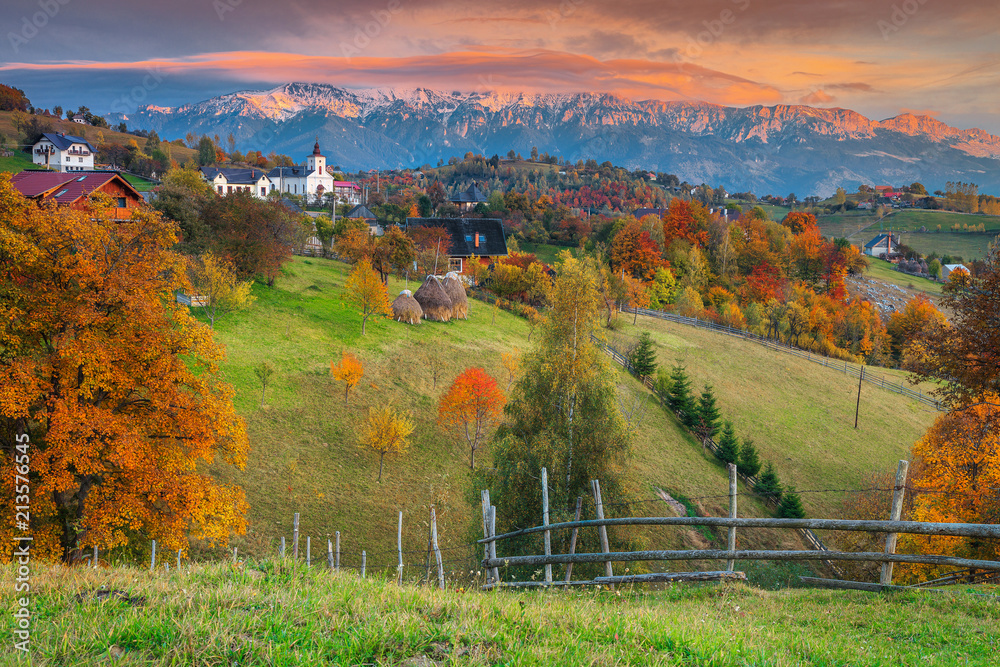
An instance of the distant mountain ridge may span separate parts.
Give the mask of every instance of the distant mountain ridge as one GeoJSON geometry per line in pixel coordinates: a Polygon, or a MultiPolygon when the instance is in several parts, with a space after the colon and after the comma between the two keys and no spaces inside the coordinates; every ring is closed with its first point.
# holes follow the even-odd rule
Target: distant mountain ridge
{"type": "Polygon", "coordinates": [[[467,153],[505,154],[510,148],[527,155],[531,147],[572,160],[591,158],[627,167],[674,173],[688,182],[723,185],[731,191],[751,190],[759,194],[831,194],[839,185],[850,189],[860,184],[897,184],[921,181],[932,190],[956,180],[977,182],[985,192],[1000,192],[1000,138],[979,129],[958,130],[930,117],[907,113],[878,122],[853,111],[793,105],[730,107],[701,102],[634,101],[611,94],[538,94],[491,92],[446,92],[422,88],[379,88],[352,90],[324,84],[290,83],[265,91],[242,91],[172,108],[148,105],[127,116],[108,117],[167,136],[183,136],[190,132],[226,137],[232,132],[240,150],[278,151],[301,159],[317,135],[330,163],[346,169],[411,167],[467,153]]]}

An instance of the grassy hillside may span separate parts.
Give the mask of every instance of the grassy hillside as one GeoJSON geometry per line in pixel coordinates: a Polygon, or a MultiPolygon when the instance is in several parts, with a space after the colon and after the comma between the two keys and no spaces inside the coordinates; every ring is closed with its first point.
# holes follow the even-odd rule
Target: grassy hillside
{"type": "Polygon", "coordinates": [[[906,274],[896,271],[894,265],[887,261],[875,258],[869,258],[869,265],[865,275],[883,282],[903,288],[910,292],[922,292],[930,297],[940,297],[943,293],[943,285],[935,281],[906,274]]]}
{"type": "MultiPolygon", "coordinates": [[[[426,548],[428,506],[436,504],[442,545],[457,559],[469,559],[467,527],[475,525],[476,508],[469,506],[468,451],[439,430],[435,423],[437,400],[461,369],[476,364],[501,377],[500,352],[528,348],[526,323],[502,311],[495,316],[486,304],[472,302],[470,320],[410,327],[386,320],[369,323],[367,337],[360,336],[360,316],[340,300],[347,267],[334,261],[296,258],[273,289],[256,287],[258,302],[251,310],[221,319],[216,334],[228,349],[225,376],[235,387],[237,408],[247,419],[252,449],[246,472],[218,469],[219,476],[245,486],[251,507],[251,532],[237,541],[241,554],[272,554],[279,535],[290,535],[293,512],[301,512],[301,533],[321,542],[341,530],[345,561],[358,565],[362,548],[368,550],[371,563],[394,562],[397,511],[404,511],[404,548],[420,555],[426,548]],[[389,404],[411,411],[416,427],[410,452],[400,459],[387,459],[383,483],[377,483],[378,457],[357,445],[357,430],[370,406],[389,404]],[[329,362],[346,349],[354,351],[365,364],[365,377],[345,406],[342,386],[329,376],[329,362]],[[262,407],[253,366],[266,359],[278,368],[262,407]],[[435,358],[443,366],[436,389],[431,370],[435,358]]],[[[862,429],[853,433],[853,390],[840,374],[739,341],[696,330],[640,320],[640,325],[654,331],[664,364],[682,355],[699,385],[706,379],[714,384],[722,407],[775,463],[782,477],[803,489],[855,488],[871,467],[891,467],[934,417],[895,395],[864,388],[862,429]]],[[[615,513],[666,512],[665,506],[653,500],[655,487],[686,496],[702,514],[723,514],[727,484],[724,470],[714,461],[703,457],[700,446],[670,418],[635,380],[619,371],[620,397],[624,405],[646,405],[636,436],[631,469],[633,494],[645,503],[615,513]]],[[[842,494],[806,494],[806,506],[815,517],[833,514],[842,494]]],[[[769,533],[745,538],[761,545],[790,544],[788,534],[769,533]]],[[[692,534],[672,534],[650,538],[666,546],[692,540],[692,534]]],[[[756,499],[741,499],[741,514],[758,515],[765,511],[756,499]]],[[[393,279],[389,291],[396,294],[404,285],[393,279]]]]}
{"type": "MultiPolygon", "coordinates": [[[[201,566],[168,573],[119,568],[109,570],[41,568],[33,574],[31,661],[13,650],[14,616],[6,614],[0,660],[4,665],[67,666],[113,663],[117,665],[237,665],[279,667],[337,665],[679,665],[744,666],[865,665],[871,667],[905,665],[995,665],[998,651],[996,625],[1000,610],[989,588],[885,595],[813,590],[764,591],[743,585],[683,585],[652,593],[622,586],[615,593],[594,591],[470,592],[396,586],[381,580],[275,562],[201,566]],[[93,595],[99,590],[116,591],[129,600],[98,601],[93,595]]],[[[0,572],[5,580],[15,574],[7,565],[0,572]]]]}
{"type": "MultiPolygon", "coordinates": [[[[122,133],[106,128],[80,125],[67,120],[46,119],[52,126],[54,131],[83,137],[96,146],[100,132],[106,142],[122,145],[126,145],[131,140],[137,141],[142,148],[146,140],[127,133],[122,133]]],[[[10,143],[14,143],[18,134],[14,127],[12,120],[12,111],[0,111],[0,133],[5,135],[10,143]]],[[[171,158],[182,164],[195,155],[197,151],[188,147],[170,144],[171,158]]],[[[31,166],[30,154],[22,153],[28,164],[23,165],[19,162],[5,162],[8,158],[0,158],[0,171],[19,171],[24,168],[31,166]]],[[[161,142],[176,139],[179,137],[161,137],[161,142]]],[[[100,153],[96,158],[100,163],[100,153]]]]}

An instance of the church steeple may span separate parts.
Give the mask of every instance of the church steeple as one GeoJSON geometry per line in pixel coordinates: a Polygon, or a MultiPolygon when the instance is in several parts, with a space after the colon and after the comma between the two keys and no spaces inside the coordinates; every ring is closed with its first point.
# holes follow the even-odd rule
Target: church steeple
{"type": "Polygon", "coordinates": [[[321,153],[317,136],[312,154],[307,157],[307,167],[310,173],[316,173],[325,174],[326,168],[326,162],[325,158],[321,153]]]}
{"type": "Polygon", "coordinates": [[[318,140],[318,136],[317,135],[312,155],[315,156],[321,156],[321,153],[319,144],[318,140]]]}

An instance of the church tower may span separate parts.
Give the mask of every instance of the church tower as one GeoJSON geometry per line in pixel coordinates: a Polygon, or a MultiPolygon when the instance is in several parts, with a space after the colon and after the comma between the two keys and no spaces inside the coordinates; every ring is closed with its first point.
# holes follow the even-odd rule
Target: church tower
{"type": "Polygon", "coordinates": [[[326,174],[326,167],[325,158],[321,153],[317,135],[317,137],[313,152],[307,159],[307,165],[309,173],[319,172],[324,175],[326,174]]]}

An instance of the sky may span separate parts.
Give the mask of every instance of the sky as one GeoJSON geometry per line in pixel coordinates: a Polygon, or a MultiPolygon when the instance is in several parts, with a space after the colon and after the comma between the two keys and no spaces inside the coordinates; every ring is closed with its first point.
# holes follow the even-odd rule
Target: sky
{"type": "Polygon", "coordinates": [[[5,0],[0,45],[0,82],[23,88],[35,106],[74,108],[84,103],[94,112],[131,111],[141,104],[173,106],[239,90],[266,89],[292,81],[327,83],[344,87],[424,87],[450,91],[611,92],[633,100],[697,100],[732,106],[795,104],[852,109],[877,120],[908,112],[928,115],[959,128],[978,127],[1000,135],[1000,11],[995,0],[704,0],[685,3],[677,0],[506,0],[502,3],[476,3],[441,0],[298,1],[228,0],[5,0]]]}

